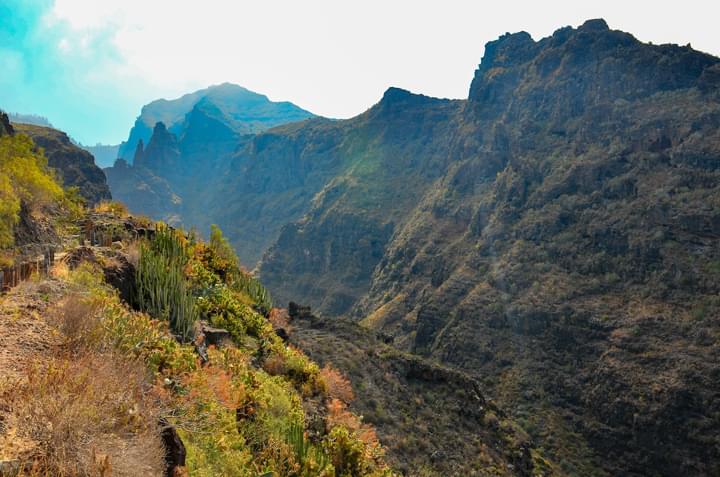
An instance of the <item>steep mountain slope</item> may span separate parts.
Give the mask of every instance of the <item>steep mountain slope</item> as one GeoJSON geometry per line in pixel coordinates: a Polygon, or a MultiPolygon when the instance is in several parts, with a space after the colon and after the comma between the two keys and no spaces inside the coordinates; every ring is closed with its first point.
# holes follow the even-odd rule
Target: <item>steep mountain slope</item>
{"type": "Polygon", "coordinates": [[[141,139],[146,145],[150,139],[154,127],[157,122],[162,122],[179,137],[191,126],[188,116],[200,112],[226,123],[236,134],[252,134],[277,125],[309,118],[312,114],[288,102],[272,102],[266,96],[255,93],[237,85],[225,83],[191,93],[174,100],[160,99],[145,105],[130,132],[128,139],[120,145],[119,156],[131,163],[138,143],[141,139]]]}
{"type": "Polygon", "coordinates": [[[546,460],[525,433],[493,402],[486,398],[482,385],[464,373],[433,364],[416,356],[400,352],[383,341],[382,337],[347,320],[336,318],[321,318],[308,314],[291,321],[290,341],[307,352],[312,359],[338,367],[348,374],[356,393],[350,408],[376,427],[380,439],[388,449],[387,456],[394,468],[409,476],[452,475],[494,475],[539,476],[562,475],[553,464],[546,460]]]}
{"type": "Polygon", "coordinates": [[[259,135],[235,158],[244,171],[222,193],[233,206],[222,220],[244,224],[230,232],[242,255],[247,235],[274,235],[280,224],[246,225],[253,214],[299,219],[283,228],[261,263],[260,274],[279,299],[295,298],[308,301],[326,315],[349,314],[368,326],[395,335],[397,346],[462,368],[481,379],[568,471],[583,474],[711,475],[720,471],[719,413],[720,219],[720,60],[687,47],[646,45],[596,19],[536,42],[525,33],[507,35],[488,45],[465,102],[442,102],[391,89],[379,104],[357,119],[324,125],[312,122],[259,135]],[[250,184],[261,184],[274,195],[255,199],[250,184]],[[319,192],[310,199],[299,195],[298,190],[319,192]],[[325,181],[314,165],[331,174],[325,181]],[[289,178],[269,172],[289,170],[289,178]]]}
{"type": "Polygon", "coordinates": [[[289,103],[275,103],[260,95],[235,85],[224,84],[193,93],[173,101],[159,100],[146,106],[131,132],[129,142],[122,145],[120,154],[129,159],[105,170],[115,197],[128,205],[131,211],[205,230],[214,221],[208,218],[208,208],[214,205],[208,200],[215,197],[215,190],[225,174],[231,173],[228,166],[232,154],[255,133],[273,126],[308,118],[313,115],[289,103]],[[130,144],[135,144],[131,159],[127,150],[130,144]]]}
{"type": "MultiPolygon", "coordinates": [[[[224,227],[245,264],[253,265],[276,239],[282,241],[287,232],[280,232],[283,226],[304,216],[315,203],[330,203],[346,196],[360,207],[354,213],[338,218],[333,230],[338,234],[352,229],[353,236],[344,238],[350,242],[362,240],[365,248],[354,257],[355,270],[347,268],[347,287],[355,288],[356,273],[365,274],[366,281],[373,267],[366,262],[364,255],[377,253],[375,242],[387,240],[392,229],[390,217],[385,217],[386,211],[376,207],[376,203],[391,202],[409,207],[414,187],[426,184],[441,170],[435,162],[442,162],[442,144],[431,144],[426,138],[438,136],[448,139],[452,134],[452,117],[461,102],[417,96],[398,89],[390,89],[379,104],[364,114],[346,121],[315,120],[283,126],[251,138],[240,148],[230,164],[223,184],[208,202],[208,215],[224,227]],[[391,183],[401,170],[407,172],[409,182],[398,181],[393,188],[375,187],[377,183],[365,179],[379,174],[391,183]],[[386,221],[377,231],[364,225],[375,220],[386,221]],[[422,164],[418,159],[425,156],[433,157],[428,163],[422,164]],[[220,206],[212,209],[213,201],[220,206]],[[420,122],[424,125],[420,128],[414,127],[420,122]]],[[[322,264],[315,263],[313,270],[295,269],[299,273],[309,272],[300,283],[306,284],[308,280],[321,279],[322,264]]],[[[302,259],[302,249],[287,252],[302,259]]],[[[278,290],[282,301],[289,297],[278,290]]],[[[306,240],[313,241],[314,237],[306,236],[306,240]]]]}
{"type": "Polygon", "coordinates": [[[19,123],[14,125],[16,132],[26,134],[31,137],[34,143],[43,149],[48,159],[48,165],[59,173],[65,187],[77,187],[81,196],[87,200],[88,204],[92,205],[111,198],[110,190],[107,184],[105,175],[101,169],[95,165],[94,159],[91,154],[72,143],[69,138],[64,132],[47,127],[19,123]]]}

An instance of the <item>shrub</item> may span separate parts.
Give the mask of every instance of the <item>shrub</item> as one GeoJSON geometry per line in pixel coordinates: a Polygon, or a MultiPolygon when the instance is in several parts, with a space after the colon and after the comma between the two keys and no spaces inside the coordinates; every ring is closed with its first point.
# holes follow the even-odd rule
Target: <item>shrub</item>
{"type": "Polygon", "coordinates": [[[250,335],[259,338],[272,334],[272,330],[266,319],[255,311],[248,305],[242,302],[237,292],[222,284],[207,288],[197,301],[199,315],[210,322],[215,326],[223,328],[229,331],[236,342],[241,343],[245,335],[250,335]]]}
{"type": "Polygon", "coordinates": [[[333,476],[335,475],[334,469],[330,463],[330,460],[323,448],[315,446],[309,441],[302,426],[295,423],[290,426],[286,433],[285,440],[291,447],[293,451],[295,465],[293,471],[295,471],[288,475],[300,477],[333,476]]]}
{"type": "Polygon", "coordinates": [[[127,217],[129,213],[127,206],[123,203],[115,201],[103,201],[95,206],[94,211],[101,213],[107,213],[115,216],[121,218],[127,217]]]}
{"type": "Polygon", "coordinates": [[[75,295],[72,295],[61,304],[58,314],[61,320],[61,328],[65,327],[69,332],[68,340],[76,348],[82,345],[87,348],[91,347],[106,351],[114,350],[144,361],[151,371],[174,375],[190,372],[197,368],[197,356],[190,346],[182,345],[168,335],[167,323],[152,319],[146,314],[132,312],[122,305],[116,292],[105,283],[101,271],[94,265],[86,262],[68,274],[68,281],[76,287],[75,295]],[[81,325],[75,325],[75,321],[83,321],[81,325]]]}
{"type": "Polygon", "coordinates": [[[271,353],[267,357],[263,363],[263,367],[270,375],[287,377],[304,396],[311,396],[320,393],[326,393],[325,383],[320,376],[320,370],[317,364],[312,361],[298,349],[291,346],[285,346],[279,339],[271,345],[271,353]]]}
{"type": "Polygon", "coordinates": [[[36,151],[32,141],[27,135],[19,134],[14,136],[7,135],[0,137],[0,248],[5,248],[13,245],[13,229],[19,218],[21,203],[25,203],[30,209],[37,208],[54,203],[61,204],[64,199],[64,192],[52,171],[47,167],[47,160],[41,151],[36,151]]]}
{"type": "Polygon", "coordinates": [[[354,395],[352,385],[348,379],[338,370],[329,365],[325,365],[320,372],[320,376],[325,385],[327,395],[332,399],[337,399],[346,404],[348,404],[354,400],[354,395]]]}
{"type": "Polygon", "coordinates": [[[361,419],[349,411],[346,404],[338,399],[332,399],[328,404],[328,412],[326,420],[327,431],[326,444],[338,476],[392,475],[389,469],[383,462],[384,452],[377,437],[375,430],[371,425],[362,423],[361,419]]]}

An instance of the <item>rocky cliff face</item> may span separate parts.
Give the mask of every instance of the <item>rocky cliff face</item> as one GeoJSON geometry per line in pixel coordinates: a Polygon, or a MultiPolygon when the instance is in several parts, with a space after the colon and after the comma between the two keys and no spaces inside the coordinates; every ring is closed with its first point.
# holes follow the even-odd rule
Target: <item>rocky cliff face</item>
{"type": "Polygon", "coordinates": [[[10,135],[14,134],[14,130],[7,114],[1,111],[0,112],[0,136],[5,135],[10,135]]]}
{"type": "MultiPolygon", "coordinates": [[[[480,378],[568,471],[585,475],[711,475],[718,472],[718,365],[720,301],[720,104],[719,59],[684,47],[646,45],[596,19],[537,42],[524,33],[509,35],[489,44],[465,102],[443,102],[392,89],[367,114],[320,131],[315,123],[261,134],[242,155],[243,182],[254,183],[276,164],[301,162],[312,151],[315,163],[332,164],[333,175],[324,182],[317,173],[310,189],[318,192],[295,211],[299,219],[283,228],[263,259],[259,273],[281,299],[302,296],[327,315],[346,314],[395,337],[396,346],[457,366],[480,378]],[[264,156],[266,143],[277,148],[264,156]]],[[[278,211],[290,203],[290,194],[255,201],[278,211]]],[[[294,171],[293,180],[303,184],[309,166],[294,171]]],[[[246,220],[251,215],[238,207],[227,213],[246,220]]]]}
{"type": "Polygon", "coordinates": [[[110,190],[107,184],[105,175],[101,169],[95,165],[93,156],[88,152],[74,145],[64,132],[51,128],[26,124],[14,124],[15,132],[26,134],[31,137],[36,145],[43,148],[48,159],[48,165],[60,173],[64,186],[69,187],[75,186],[90,205],[96,204],[102,200],[107,200],[111,198],[110,190]]]}

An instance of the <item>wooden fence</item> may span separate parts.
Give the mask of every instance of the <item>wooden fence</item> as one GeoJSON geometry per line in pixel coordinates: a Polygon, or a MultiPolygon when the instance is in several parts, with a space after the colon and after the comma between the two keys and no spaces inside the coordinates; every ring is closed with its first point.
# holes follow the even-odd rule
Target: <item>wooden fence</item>
{"type": "Polygon", "coordinates": [[[0,291],[5,292],[16,286],[20,283],[28,279],[34,274],[38,274],[43,275],[48,273],[55,261],[55,256],[54,249],[49,247],[43,256],[39,256],[32,260],[23,261],[12,266],[0,269],[0,291]]]}

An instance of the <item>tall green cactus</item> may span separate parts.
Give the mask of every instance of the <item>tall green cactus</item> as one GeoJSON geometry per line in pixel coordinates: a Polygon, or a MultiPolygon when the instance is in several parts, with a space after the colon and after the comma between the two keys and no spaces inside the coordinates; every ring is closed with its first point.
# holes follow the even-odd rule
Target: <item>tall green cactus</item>
{"type": "Polygon", "coordinates": [[[193,333],[193,327],[197,317],[195,299],[190,292],[183,271],[188,259],[187,249],[179,235],[167,227],[159,227],[154,236],[148,243],[141,245],[139,262],[136,275],[136,300],[139,308],[147,312],[155,318],[167,320],[172,330],[185,341],[191,340],[193,333]]]}

